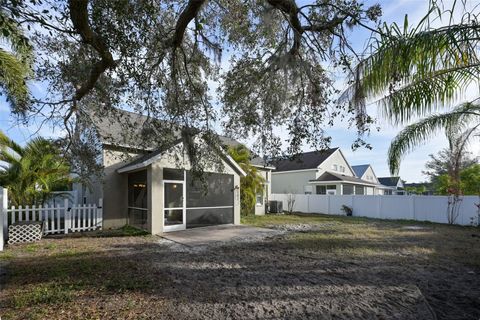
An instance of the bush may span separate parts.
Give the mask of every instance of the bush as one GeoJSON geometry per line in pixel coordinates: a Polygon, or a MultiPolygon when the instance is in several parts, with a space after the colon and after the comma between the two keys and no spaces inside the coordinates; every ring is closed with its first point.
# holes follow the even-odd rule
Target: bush
{"type": "Polygon", "coordinates": [[[344,205],[343,204],[341,210],[348,216],[352,216],[353,214],[353,209],[351,207],[344,205]]]}

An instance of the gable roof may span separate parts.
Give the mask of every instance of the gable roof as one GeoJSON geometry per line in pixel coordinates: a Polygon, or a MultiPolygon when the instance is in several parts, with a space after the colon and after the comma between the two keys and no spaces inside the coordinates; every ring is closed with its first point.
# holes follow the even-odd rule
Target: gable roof
{"type": "Polygon", "coordinates": [[[367,185],[375,186],[378,184],[355,177],[348,176],[327,171],[328,172],[325,172],[316,179],[312,180],[309,181],[312,182],[320,182],[339,181],[362,184],[367,185]]]}
{"type": "MultiPolygon", "coordinates": [[[[250,159],[250,163],[251,165],[259,168],[270,169],[275,169],[275,167],[270,164],[267,163],[263,158],[258,156],[255,156],[250,159]]],[[[221,135],[217,135],[221,143],[226,147],[235,147],[243,144],[238,141],[229,137],[221,135]]]]}
{"type": "Polygon", "coordinates": [[[382,185],[387,186],[396,187],[398,184],[400,177],[398,176],[394,177],[378,177],[378,180],[382,185]]]}
{"type": "Polygon", "coordinates": [[[292,158],[284,159],[280,159],[273,161],[273,165],[277,168],[274,172],[288,171],[299,170],[311,169],[315,169],[336,151],[340,149],[338,147],[319,151],[314,151],[302,153],[297,155],[292,158]]]}
{"type": "MultiPolygon", "coordinates": [[[[171,148],[181,143],[183,139],[177,139],[176,142],[167,147],[163,147],[139,157],[121,167],[116,171],[119,173],[123,173],[143,168],[153,163],[162,157],[163,154],[171,148]]],[[[227,154],[224,151],[220,156],[226,161],[228,165],[236,171],[242,176],[246,176],[246,174],[242,168],[227,154]]]]}
{"type": "MultiPolygon", "coordinates": [[[[173,123],[155,118],[117,108],[112,108],[105,110],[92,110],[88,112],[90,119],[98,134],[98,138],[102,144],[142,150],[149,152],[143,156],[147,158],[153,154],[158,154],[177,144],[181,141],[181,136],[180,127],[173,123]],[[161,143],[155,139],[158,135],[163,137],[161,143]],[[164,146],[166,136],[172,141],[164,146]]],[[[275,168],[268,164],[261,157],[255,157],[250,160],[252,165],[260,168],[273,169],[275,168]]],[[[222,135],[218,135],[220,142],[226,146],[236,146],[242,144],[236,140],[222,135]]],[[[135,161],[141,162],[144,160],[142,156],[135,161]]]]}
{"type": "Polygon", "coordinates": [[[360,165],[352,166],[352,168],[354,172],[357,177],[361,178],[370,166],[369,164],[363,164],[365,165],[360,165]]]}
{"type": "Polygon", "coordinates": [[[156,137],[161,136],[164,142],[166,137],[173,141],[181,137],[179,126],[174,123],[117,108],[88,110],[88,115],[97,133],[101,143],[114,146],[138,149],[143,150],[154,150],[160,145],[156,137]]]}

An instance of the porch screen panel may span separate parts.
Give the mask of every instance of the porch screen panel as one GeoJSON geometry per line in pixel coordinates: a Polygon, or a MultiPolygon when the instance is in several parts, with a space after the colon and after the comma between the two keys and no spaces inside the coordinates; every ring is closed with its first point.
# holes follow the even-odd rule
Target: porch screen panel
{"type": "Polygon", "coordinates": [[[128,224],[144,229],[146,228],[147,220],[147,170],[137,172],[128,174],[128,224]]]}
{"type": "Polygon", "coordinates": [[[222,224],[233,224],[233,208],[220,208],[198,209],[187,209],[186,216],[186,224],[187,228],[201,227],[222,224]]]}
{"type": "Polygon", "coordinates": [[[204,183],[194,179],[189,171],[187,171],[186,178],[186,204],[187,210],[186,215],[187,217],[186,222],[187,228],[210,225],[233,223],[234,185],[233,175],[217,173],[206,173],[205,179],[204,183]]]}

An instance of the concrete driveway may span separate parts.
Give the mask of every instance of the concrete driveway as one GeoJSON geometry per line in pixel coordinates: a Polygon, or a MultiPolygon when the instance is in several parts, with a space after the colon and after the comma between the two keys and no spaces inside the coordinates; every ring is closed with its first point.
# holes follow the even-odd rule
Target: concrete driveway
{"type": "Polygon", "coordinates": [[[168,240],[184,245],[192,247],[201,246],[207,246],[232,242],[242,242],[257,241],[267,237],[279,235],[285,233],[282,231],[257,227],[229,224],[231,225],[223,225],[203,227],[172,232],[162,234],[162,237],[168,240]]]}

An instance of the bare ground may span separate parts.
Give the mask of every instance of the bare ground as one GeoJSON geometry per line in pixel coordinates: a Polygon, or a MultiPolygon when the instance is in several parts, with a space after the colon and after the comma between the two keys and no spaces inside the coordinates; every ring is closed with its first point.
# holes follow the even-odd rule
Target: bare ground
{"type": "Polygon", "coordinates": [[[231,243],[201,248],[182,247],[155,236],[103,237],[96,235],[76,238],[46,239],[36,244],[12,246],[0,255],[3,276],[0,297],[0,315],[5,319],[324,319],[480,319],[480,233],[478,229],[416,223],[414,229],[407,223],[351,218],[319,216],[270,216],[262,218],[248,218],[245,223],[284,230],[285,234],[257,241],[235,241],[231,243]]]}

